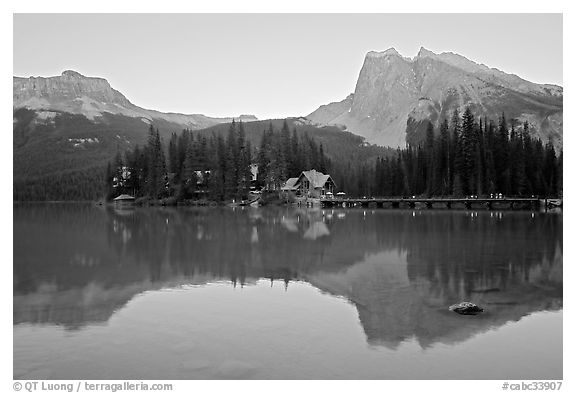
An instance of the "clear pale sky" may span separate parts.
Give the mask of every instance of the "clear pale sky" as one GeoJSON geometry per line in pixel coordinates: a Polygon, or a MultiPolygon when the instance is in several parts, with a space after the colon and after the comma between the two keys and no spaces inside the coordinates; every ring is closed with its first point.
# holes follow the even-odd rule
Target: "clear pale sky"
{"type": "Polygon", "coordinates": [[[535,82],[562,85],[562,14],[40,14],[14,14],[14,55],[13,72],[15,76],[54,76],[69,68],[86,75],[105,78],[137,106],[167,112],[200,113],[212,116],[236,116],[242,114],[255,114],[259,119],[306,115],[322,104],[341,100],[353,91],[365,55],[369,50],[382,51],[394,46],[403,56],[414,57],[422,46],[437,53],[447,51],[456,52],[470,59],[535,82]]]}

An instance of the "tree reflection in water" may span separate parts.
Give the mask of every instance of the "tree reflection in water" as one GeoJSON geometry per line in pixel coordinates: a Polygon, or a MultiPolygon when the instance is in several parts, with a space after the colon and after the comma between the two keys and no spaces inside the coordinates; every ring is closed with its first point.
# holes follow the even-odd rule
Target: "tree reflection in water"
{"type": "Polygon", "coordinates": [[[453,343],[537,311],[562,309],[562,215],[530,212],[357,210],[314,210],[283,208],[156,208],[125,210],[99,208],[89,205],[56,204],[14,207],[14,323],[55,324],[71,329],[105,322],[136,295],[145,291],[188,284],[201,285],[225,280],[236,286],[250,285],[261,279],[284,282],[288,291],[291,280],[306,281],[328,294],[344,297],[354,304],[369,343],[393,348],[414,336],[423,348],[436,342],[453,343]],[[447,306],[464,299],[485,306],[486,312],[473,318],[462,317],[447,311],[447,306]]]}

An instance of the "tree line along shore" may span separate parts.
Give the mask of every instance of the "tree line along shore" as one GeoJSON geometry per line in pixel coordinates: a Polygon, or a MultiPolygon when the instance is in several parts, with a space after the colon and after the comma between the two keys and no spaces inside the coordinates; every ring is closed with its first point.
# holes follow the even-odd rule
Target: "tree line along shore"
{"type": "Polygon", "coordinates": [[[290,130],[287,122],[278,130],[271,124],[262,134],[258,146],[253,146],[247,138],[243,122],[232,122],[226,134],[206,136],[185,130],[179,134],[173,133],[166,147],[162,142],[158,130],[150,126],[147,144],[122,153],[119,150],[114,160],[108,163],[105,176],[106,201],[125,193],[134,196],[139,203],[162,201],[169,204],[183,202],[202,204],[249,200],[251,191],[263,192],[263,201],[278,199],[281,187],[288,179],[312,168],[330,175],[335,181],[337,189],[352,197],[373,196],[396,196],[451,197],[498,194],[513,196],[562,197],[562,151],[557,152],[551,140],[546,143],[531,135],[528,123],[519,124],[503,115],[496,121],[475,117],[469,107],[461,116],[456,110],[449,120],[444,118],[437,131],[429,122],[422,143],[399,148],[368,162],[357,161],[343,162],[336,156],[330,154],[307,133],[298,134],[295,129],[290,130]]]}

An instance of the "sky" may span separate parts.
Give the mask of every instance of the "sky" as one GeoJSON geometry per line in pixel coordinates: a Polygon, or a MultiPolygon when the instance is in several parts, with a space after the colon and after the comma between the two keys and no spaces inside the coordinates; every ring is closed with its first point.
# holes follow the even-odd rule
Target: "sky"
{"type": "Polygon", "coordinates": [[[135,105],[164,112],[197,113],[219,117],[252,114],[261,119],[307,115],[323,104],[341,100],[352,93],[366,53],[395,47],[403,56],[414,57],[422,46],[436,53],[448,51],[458,53],[472,60],[537,83],[563,84],[562,51],[562,14],[15,14],[13,20],[13,76],[59,76],[64,70],[71,69],[85,75],[105,78],[135,105]]]}

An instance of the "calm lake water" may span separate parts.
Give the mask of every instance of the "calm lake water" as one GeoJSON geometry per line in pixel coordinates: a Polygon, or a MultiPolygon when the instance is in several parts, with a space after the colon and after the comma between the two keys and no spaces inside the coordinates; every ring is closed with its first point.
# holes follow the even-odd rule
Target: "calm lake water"
{"type": "Polygon", "coordinates": [[[313,210],[280,208],[156,208],[121,210],[78,204],[14,205],[14,346],[14,379],[519,379],[562,379],[562,214],[494,211],[313,210]],[[486,309],[478,316],[461,316],[446,309],[459,301],[473,301],[486,309]]]}

